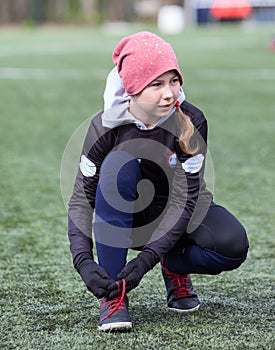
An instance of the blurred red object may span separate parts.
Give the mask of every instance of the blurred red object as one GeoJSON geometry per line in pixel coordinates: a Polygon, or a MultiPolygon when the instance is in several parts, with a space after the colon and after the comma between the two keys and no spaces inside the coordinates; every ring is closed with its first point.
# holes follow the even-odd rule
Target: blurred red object
{"type": "Polygon", "coordinates": [[[211,12],[212,16],[218,19],[242,19],[247,17],[251,14],[252,10],[252,8],[248,0],[217,0],[212,3],[210,10],[210,14],[211,12]]]}
{"type": "Polygon", "coordinates": [[[270,51],[275,52],[275,36],[270,42],[268,46],[268,47],[270,51]]]}

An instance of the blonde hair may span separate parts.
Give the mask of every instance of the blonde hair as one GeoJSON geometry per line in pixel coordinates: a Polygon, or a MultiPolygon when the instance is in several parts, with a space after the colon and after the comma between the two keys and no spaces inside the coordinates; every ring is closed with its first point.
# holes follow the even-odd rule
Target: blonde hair
{"type": "Polygon", "coordinates": [[[180,107],[180,103],[178,100],[175,105],[177,109],[176,118],[176,119],[181,131],[179,138],[179,145],[182,150],[186,153],[190,154],[194,153],[199,149],[198,145],[193,143],[192,137],[194,136],[195,130],[194,126],[190,119],[190,117],[183,112],[180,107]]]}

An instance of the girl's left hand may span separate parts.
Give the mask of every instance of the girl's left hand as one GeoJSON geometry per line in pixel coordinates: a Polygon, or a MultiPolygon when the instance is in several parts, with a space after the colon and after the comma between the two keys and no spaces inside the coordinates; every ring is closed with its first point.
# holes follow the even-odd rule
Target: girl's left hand
{"type": "MultiPolygon", "coordinates": [[[[154,253],[150,251],[142,251],[138,256],[130,261],[122,270],[118,275],[119,280],[121,286],[122,284],[121,280],[124,279],[126,283],[126,292],[130,291],[139,285],[140,282],[143,277],[149,270],[153,268],[158,261],[158,259],[154,253]]],[[[107,288],[110,292],[109,297],[111,299],[116,297],[120,294],[117,285],[115,281],[107,288]]]]}

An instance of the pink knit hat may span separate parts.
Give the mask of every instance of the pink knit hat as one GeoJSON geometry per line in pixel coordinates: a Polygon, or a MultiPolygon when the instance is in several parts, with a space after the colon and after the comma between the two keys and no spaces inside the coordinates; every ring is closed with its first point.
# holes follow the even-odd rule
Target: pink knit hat
{"type": "Polygon", "coordinates": [[[150,83],[164,73],[171,70],[176,70],[179,76],[181,85],[183,80],[175,53],[171,46],[171,45],[155,34],[148,32],[140,32],[124,38],[119,42],[113,53],[113,61],[117,66],[118,72],[122,79],[126,91],[128,95],[134,95],[140,92],[150,83]]]}

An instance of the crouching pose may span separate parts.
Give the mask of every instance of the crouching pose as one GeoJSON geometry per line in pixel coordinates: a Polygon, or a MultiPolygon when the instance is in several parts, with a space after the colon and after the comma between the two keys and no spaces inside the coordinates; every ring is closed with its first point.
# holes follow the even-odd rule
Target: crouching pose
{"type": "Polygon", "coordinates": [[[183,79],[176,56],[171,46],[159,36],[149,32],[140,32],[124,38],[119,42],[113,53],[114,68],[108,76],[104,96],[105,103],[103,111],[93,118],[85,139],[73,192],[69,205],[68,233],[74,265],[87,287],[100,300],[99,330],[129,330],[133,327],[128,308],[128,293],[137,286],[147,272],[160,263],[167,294],[168,309],[179,312],[192,312],[199,309],[200,303],[192,285],[190,274],[208,274],[213,275],[238,268],[247,259],[248,241],[245,230],[238,220],[223,207],[215,203],[204,179],[205,162],[207,151],[207,122],[202,112],[186,100],[182,87],[183,79]],[[135,258],[127,262],[128,249],[137,249],[135,258]],[[95,248],[98,262],[93,258],[95,248]],[[94,236],[95,247],[93,243],[92,231],[94,236]]]}

